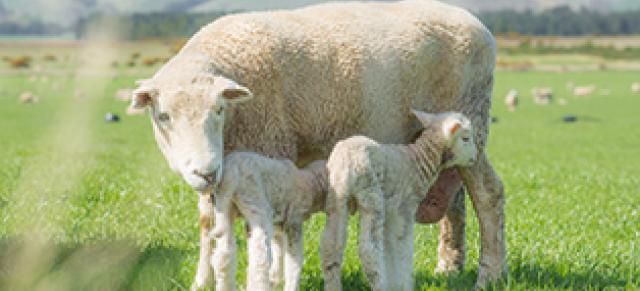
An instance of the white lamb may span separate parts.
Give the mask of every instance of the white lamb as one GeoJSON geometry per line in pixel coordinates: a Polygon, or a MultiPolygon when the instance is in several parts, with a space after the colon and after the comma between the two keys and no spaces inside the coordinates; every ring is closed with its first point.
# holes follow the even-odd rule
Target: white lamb
{"type": "Polygon", "coordinates": [[[290,291],[298,290],[303,263],[303,223],[311,214],[323,210],[327,189],[327,176],[326,161],[316,161],[301,170],[289,160],[272,159],[255,153],[241,152],[233,152],[225,158],[221,183],[214,195],[215,224],[212,234],[216,241],[216,247],[212,260],[216,281],[216,290],[234,290],[236,278],[235,240],[233,226],[236,215],[244,217],[250,229],[248,248],[247,290],[267,290],[278,286],[282,275],[282,258],[284,254],[285,283],[284,290],[290,291]]]}
{"type": "Polygon", "coordinates": [[[352,202],[360,213],[359,256],[365,272],[373,290],[413,290],[412,266],[413,246],[413,227],[417,208],[441,171],[454,166],[468,166],[476,160],[477,149],[473,139],[474,133],[468,118],[458,113],[450,113],[433,114],[412,110],[413,114],[420,120],[424,128],[422,133],[415,143],[407,145],[392,145],[380,144],[373,140],[362,136],[352,137],[338,142],[330,155],[327,165],[329,173],[329,192],[326,199],[327,220],[321,245],[322,265],[325,281],[325,290],[341,290],[340,276],[346,239],[349,212],[348,204],[352,202]]]}

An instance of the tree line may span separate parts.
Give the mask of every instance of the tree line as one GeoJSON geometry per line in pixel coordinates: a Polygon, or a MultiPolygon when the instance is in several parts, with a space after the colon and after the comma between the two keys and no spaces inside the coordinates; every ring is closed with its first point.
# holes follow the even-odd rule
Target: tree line
{"type": "Polygon", "coordinates": [[[573,10],[567,6],[561,6],[536,13],[530,10],[520,11],[506,10],[480,13],[479,17],[484,24],[495,34],[500,35],[518,34],[523,35],[547,35],[570,36],[595,35],[623,35],[640,34],[640,10],[632,11],[624,11],[603,13],[585,9],[573,10]]]}
{"type": "MultiPolygon", "coordinates": [[[[562,6],[538,12],[530,10],[520,11],[508,10],[480,12],[478,15],[481,20],[495,35],[549,35],[570,36],[593,35],[621,35],[640,34],[640,10],[630,11],[609,12],[605,13],[585,9],[574,10],[567,6],[562,6]]],[[[86,38],[101,30],[108,28],[117,32],[117,36],[126,40],[135,40],[149,38],[189,37],[204,25],[229,12],[218,11],[208,13],[161,12],[146,14],[114,15],[106,14],[93,14],[79,20],[70,27],[64,28],[54,24],[49,24],[38,21],[13,20],[9,17],[1,17],[0,22],[0,34],[24,34],[45,35],[73,31],[78,38],[86,38]]]]}

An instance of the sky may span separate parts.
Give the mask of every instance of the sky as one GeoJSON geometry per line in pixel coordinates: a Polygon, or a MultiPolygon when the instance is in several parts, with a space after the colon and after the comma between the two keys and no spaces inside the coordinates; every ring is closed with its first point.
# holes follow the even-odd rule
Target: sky
{"type": "MultiPolygon", "coordinates": [[[[95,11],[118,13],[138,13],[164,11],[170,10],[203,12],[217,10],[261,10],[281,8],[293,8],[326,1],[320,0],[280,0],[276,1],[256,0],[0,0],[0,18],[9,17],[2,14],[2,6],[15,18],[36,19],[66,25],[72,23],[79,18],[95,11]]],[[[609,10],[640,9],[640,0],[443,0],[445,2],[464,7],[475,12],[483,10],[495,10],[509,8],[538,10],[561,5],[569,5],[576,8],[582,6],[597,10],[609,10]]]]}

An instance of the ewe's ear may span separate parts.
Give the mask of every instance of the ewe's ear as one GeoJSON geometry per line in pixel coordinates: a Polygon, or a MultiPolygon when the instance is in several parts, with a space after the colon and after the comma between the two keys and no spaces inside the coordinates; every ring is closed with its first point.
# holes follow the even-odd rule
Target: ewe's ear
{"type": "Polygon", "coordinates": [[[252,92],[247,88],[239,85],[232,81],[226,88],[224,88],[220,94],[220,96],[230,103],[239,103],[244,102],[250,100],[253,96],[252,92]]]}
{"type": "Polygon", "coordinates": [[[413,109],[410,109],[411,113],[419,120],[424,127],[426,127],[434,123],[436,119],[436,115],[413,109]]]}
{"type": "Polygon", "coordinates": [[[134,109],[141,109],[146,107],[152,104],[153,100],[159,95],[158,89],[152,87],[144,86],[133,91],[132,95],[132,99],[130,107],[134,109]]]}

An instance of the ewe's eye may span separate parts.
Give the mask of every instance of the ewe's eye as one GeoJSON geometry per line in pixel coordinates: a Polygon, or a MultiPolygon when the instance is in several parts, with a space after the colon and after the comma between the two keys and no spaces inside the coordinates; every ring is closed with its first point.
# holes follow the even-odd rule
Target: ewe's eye
{"type": "Polygon", "coordinates": [[[158,114],[158,115],[157,119],[163,122],[169,121],[170,120],[170,116],[166,113],[162,113],[158,114]]]}
{"type": "Polygon", "coordinates": [[[469,142],[470,138],[468,137],[462,137],[463,142],[469,142]]]}

